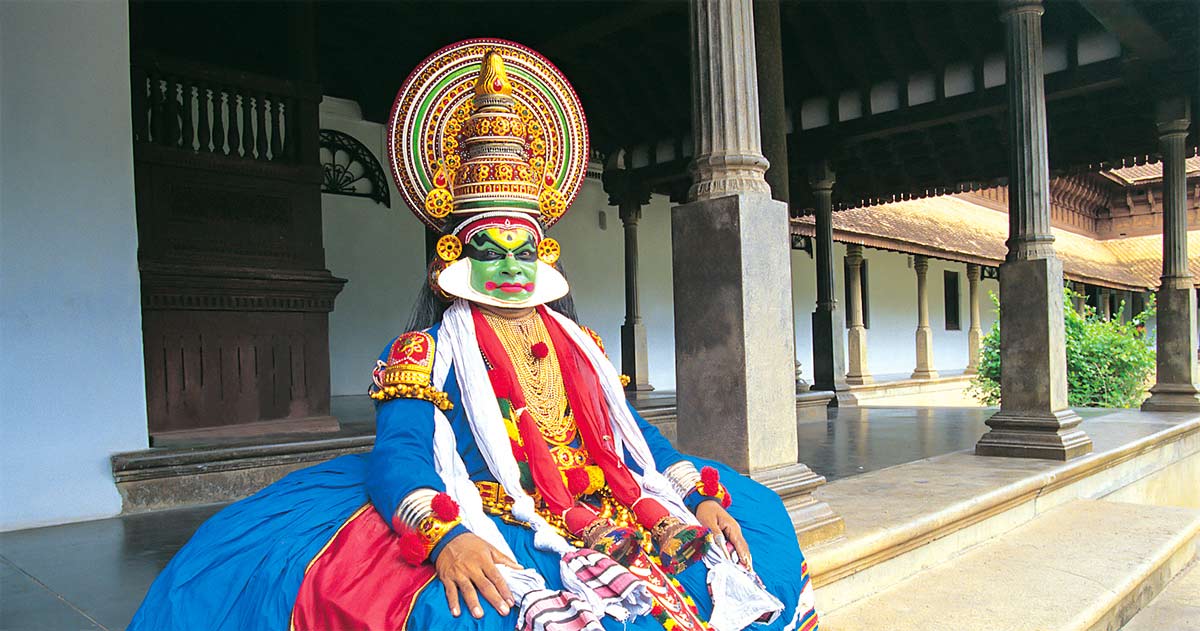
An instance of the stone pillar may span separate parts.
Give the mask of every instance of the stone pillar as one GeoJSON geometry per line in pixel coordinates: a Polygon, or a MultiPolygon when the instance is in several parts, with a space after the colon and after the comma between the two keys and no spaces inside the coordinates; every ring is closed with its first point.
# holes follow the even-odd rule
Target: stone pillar
{"type": "Polygon", "coordinates": [[[914,267],[917,283],[917,308],[918,322],[915,335],[916,349],[916,367],[910,378],[915,379],[935,379],[939,376],[933,365],[933,338],[929,320],[927,278],[927,274],[929,265],[927,256],[915,255],[914,260],[914,267]]]}
{"type": "Polygon", "coordinates": [[[770,165],[765,175],[774,199],[786,203],[790,202],[789,171],[787,144],[787,125],[781,45],[780,10],[779,0],[755,0],[754,5],[754,34],[757,64],[756,68],[759,88],[759,111],[762,150],[770,165]]]}
{"type": "Polygon", "coordinates": [[[1112,301],[1110,288],[1102,286],[1098,288],[1097,299],[1097,316],[1103,320],[1110,320],[1112,315],[1111,310],[1112,301]]]}
{"type": "Polygon", "coordinates": [[[969,322],[968,335],[968,364],[964,372],[969,375],[978,373],[980,362],[981,342],[982,336],[979,298],[981,279],[981,266],[977,264],[967,264],[969,322]]]}
{"type": "Polygon", "coordinates": [[[1001,409],[986,422],[992,429],[976,444],[976,455],[1026,457],[1066,460],[1092,451],[1092,441],[1078,426],[1082,419],[1068,407],[1067,392],[1062,266],[1054,251],[1050,222],[1047,135],[1041,32],[1042,6],[1040,0],[1003,0],[1001,5],[1006,34],[1007,117],[1010,155],[1009,200],[1010,235],[1006,260],[1000,267],[1001,325],[1001,409]]]}
{"type": "Polygon", "coordinates": [[[638,222],[642,214],[642,206],[650,202],[651,190],[625,167],[623,150],[614,154],[602,176],[604,187],[609,196],[609,203],[618,206],[624,232],[625,321],[621,327],[621,358],[622,372],[631,379],[625,390],[632,392],[642,392],[655,390],[648,380],[648,355],[646,330],[640,315],[638,283],[638,222]]]}
{"type": "Polygon", "coordinates": [[[1071,287],[1074,293],[1072,301],[1075,311],[1081,315],[1085,314],[1086,309],[1086,285],[1080,282],[1072,282],[1071,287]]]}
{"type": "Polygon", "coordinates": [[[764,174],[768,166],[760,147],[752,3],[748,0],[694,0],[690,3],[693,131],[696,150],[689,203],[672,209],[672,237],[679,446],[682,451],[726,462],[772,488],[782,497],[802,542],[836,536],[843,528],[841,519],[810,493],[826,480],[798,461],[788,208],[772,198],[764,174]]]}
{"type": "Polygon", "coordinates": [[[840,393],[848,393],[849,387],[845,379],[845,347],[843,335],[844,325],[836,300],[836,280],[834,269],[832,219],[832,189],[835,182],[835,175],[827,161],[822,161],[811,166],[809,177],[815,201],[815,224],[814,255],[816,266],[816,308],[812,315],[814,383],[811,390],[832,391],[837,395],[831,401],[830,405],[838,405],[843,397],[840,393]]]}
{"type": "Polygon", "coordinates": [[[848,367],[846,378],[847,384],[860,385],[873,383],[873,378],[870,374],[867,365],[867,333],[864,325],[861,274],[863,259],[863,246],[856,244],[847,245],[846,265],[847,275],[849,328],[848,333],[848,367]]]}
{"type": "Polygon", "coordinates": [[[1157,297],[1157,362],[1156,382],[1141,409],[1148,411],[1200,411],[1200,395],[1197,388],[1197,326],[1196,293],[1188,265],[1188,249],[1184,154],[1186,134],[1191,120],[1187,99],[1180,98],[1164,101],[1158,108],[1158,129],[1163,169],[1163,269],[1157,297]]]}

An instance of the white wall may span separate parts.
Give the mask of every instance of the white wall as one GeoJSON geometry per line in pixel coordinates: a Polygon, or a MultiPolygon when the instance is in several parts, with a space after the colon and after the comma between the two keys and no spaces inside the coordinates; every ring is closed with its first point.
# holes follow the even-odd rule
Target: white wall
{"type": "Polygon", "coordinates": [[[320,126],[349,134],[369,148],[384,168],[391,195],[391,208],[386,207],[368,198],[322,194],[323,234],[327,268],[336,276],[348,280],[330,315],[331,390],[332,396],[365,394],[376,357],[390,340],[405,331],[414,300],[425,278],[425,228],[406,206],[394,185],[386,162],[384,126],[363,120],[357,105],[351,101],[326,97],[320,109],[320,126]]]}
{"type": "MultiPolygon", "coordinates": [[[[596,330],[604,340],[609,357],[619,369],[621,363],[620,329],[625,317],[624,292],[624,247],[623,228],[617,207],[610,206],[600,181],[587,179],[570,212],[548,233],[563,245],[563,265],[568,276],[581,323],[596,330]],[[605,228],[601,228],[600,213],[605,215],[605,228]]],[[[672,205],[665,196],[655,195],[645,207],[638,225],[640,311],[647,333],[649,381],[656,389],[675,389],[670,210],[672,205]]]]}
{"type": "MultiPolygon", "coordinates": [[[[874,375],[895,378],[911,374],[916,363],[915,332],[917,323],[915,271],[911,268],[911,256],[894,252],[863,248],[868,270],[867,278],[870,324],[868,331],[868,371],[874,375]]],[[[927,274],[930,323],[933,332],[934,366],[936,370],[948,372],[961,371],[967,365],[968,289],[965,264],[931,259],[927,274]],[[959,272],[960,310],[961,330],[955,331],[945,329],[944,274],[946,270],[959,272]]],[[[815,307],[815,260],[803,251],[792,251],[792,283],[797,343],[797,359],[801,362],[804,378],[811,383],[813,377],[811,314],[815,307]]],[[[996,316],[987,292],[1000,292],[997,280],[982,280],[980,294],[981,327],[983,334],[987,333],[996,316]]],[[[837,308],[844,311],[844,268],[845,244],[834,243],[837,308]]]]}
{"type": "Polygon", "coordinates": [[[0,531],[118,514],[121,505],[108,462],[111,453],[146,448],[147,438],[132,157],[127,4],[123,2],[34,3],[0,2],[0,212],[0,531]]]}

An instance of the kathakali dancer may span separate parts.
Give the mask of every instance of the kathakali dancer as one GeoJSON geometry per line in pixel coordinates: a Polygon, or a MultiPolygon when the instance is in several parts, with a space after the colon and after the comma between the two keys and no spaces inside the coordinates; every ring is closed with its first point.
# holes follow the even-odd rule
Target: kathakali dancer
{"type": "Polygon", "coordinates": [[[776,494],[722,465],[684,456],[627,404],[619,377],[595,334],[574,321],[566,280],[556,265],[561,247],[543,232],[563,216],[583,182],[589,157],[585,120],[578,98],[557,68],[528,48],[507,41],[476,39],[447,46],[421,63],[402,86],[389,119],[389,155],[399,191],[421,220],[441,234],[411,330],[388,343],[377,362],[369,394],[378,404],[375,448],[293,473],[206,521],[157,578],[133,621],[131,629],[292,629],[303,631],[430,629],[545,630],[600,629],[816,629],[812,587],[788,516],[776,494]]]}

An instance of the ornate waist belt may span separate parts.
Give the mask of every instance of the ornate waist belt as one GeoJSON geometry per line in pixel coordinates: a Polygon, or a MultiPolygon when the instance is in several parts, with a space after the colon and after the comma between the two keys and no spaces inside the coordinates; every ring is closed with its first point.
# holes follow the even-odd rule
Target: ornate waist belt
{"type": "MultiPolygon", "coordinates": [[[[506,523],[528,527],[528,523],[514,517],[511,511],[514,501],[499,483],[490,481],[476,481],[475,483],[480,495],[484,511],[499,518],[506,523]]],[[[618,525],[631,527],[637,530],[641,530],[632,512],[614,499],[606,487],[589,497],[590,501],[580,501],[596,509],[600,519],[610,519],[618,525]]],[[[537,513],[545,519],[561,536],[574,545],[582,547],[582,540],[569,532],[562,517],[553,513],[538,494],[530,494],[534,500],[537,513]]]]}

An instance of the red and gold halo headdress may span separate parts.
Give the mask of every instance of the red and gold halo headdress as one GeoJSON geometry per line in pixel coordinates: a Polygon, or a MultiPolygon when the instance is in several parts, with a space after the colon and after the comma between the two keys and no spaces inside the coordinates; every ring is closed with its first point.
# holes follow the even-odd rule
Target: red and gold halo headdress
{"type": "Polygon", "coordinates": [[[562,216],[578,194],[585,176],[589,156],[586,121],[577,95],[560,71],[545,58],[518,43],[497,39],[471,39],[447,46],[424,60],[405,81],[394,104],[388,123],[388,151],[392,172],[401,195],[420,220],[439,233],[449,224],[481,213],[506,212],[528,215],[550,228],[562,216]]]}
{"type": "MultiPolygon", "coordinates": [[[[525,303],[540,304],[560,297],[568,291],[565,280],[553,267],[561,251],[556,241],[543,237],[542,227],[550,227],[562,217],[579,192],[586,173],[589,154],[585,115],[573,89],[558,69],[534,51],[513,42],[496,39],[472,39],[447,46],[420,63],[403,84],[389,118],[388,153],[396,185],[410,208],[427,226],[441,234],[449,224],[455,229],[440,239],[430,281],[439,292],[487,303],[492,301],[466,286],[467,262],[459,260],[464,242],[483,227],[505,224],[525,227],[535,238],[541,263],[537,292],[525,303]]],[[[525,306],[505,302],[502,306],[525,306]]]]}

